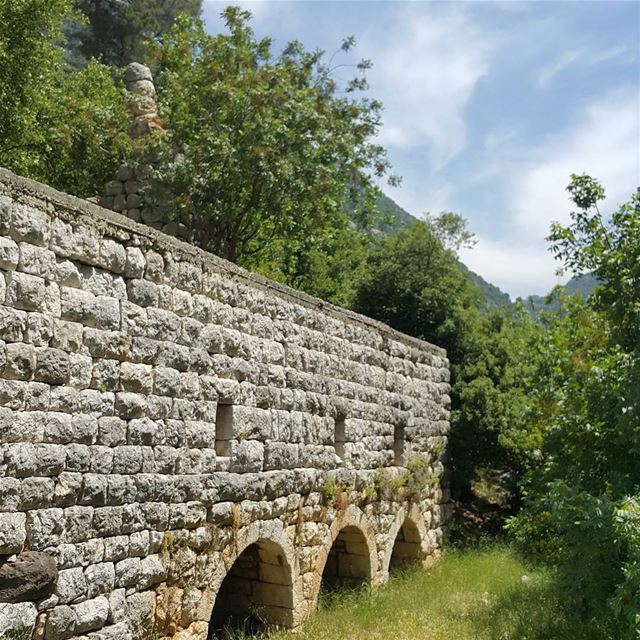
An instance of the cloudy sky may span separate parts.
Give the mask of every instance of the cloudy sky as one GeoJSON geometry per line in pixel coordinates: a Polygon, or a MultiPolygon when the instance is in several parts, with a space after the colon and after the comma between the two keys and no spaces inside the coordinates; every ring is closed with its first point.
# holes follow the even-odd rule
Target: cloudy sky
{"type": "MultiPolygon", "coordinates": [[[[473,250],[462,252],[465,264],[513,296],[545,293],[568,276],[559,277],[544,240],[552,220],[567,220],[570,206],[564,190],[571,173],[587,172],[602,181],[607,193],[606,210],[624,201],[640,183],[640,2],[448,2],[265,0],[237,3],[252,11],[255,34],[272,37],[277,51],[295,37],[310,49],[318,47],[332,54],[345,36],[356,36],[354,58],[371,58],[374,66],[368,73],[371,94],[385,104],[380,141],[386,146],[395,171],[403,177],[403,186],[384,190],[411,214],[454,210],[467,218],[479,241],[473,250]]],[[[204,19],[213,34],[224,28],[218,14],[228,2],[204,0],[204,19]]]]}

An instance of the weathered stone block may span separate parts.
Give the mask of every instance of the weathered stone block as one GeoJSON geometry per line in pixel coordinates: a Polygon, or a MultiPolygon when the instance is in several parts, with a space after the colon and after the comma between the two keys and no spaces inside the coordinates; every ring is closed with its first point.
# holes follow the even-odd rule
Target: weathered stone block
{"type": "Polygon", "coordinates": [[[53,506],[53,499],[55,483],[51,478],[43,477],[28,477],[22,481],[20,489],[20,502],[22,510],[29,510],[46,508],[53,506]]]}
{"type": "Polygon", "coordinates": [[[31,638],[36,622],[37,613],[36,606],[32,603],[24,603],[15,604],[5,603],[0,603],[0,637],[9,640],[13,637],[18,638],[31,638]]]}
{"type": "Polygon", "coordinates": [[[84,633],[93,630],[102,628],[107,620],[109,612],[109,602],[105,596],[99,596],[93,599],[85,601],[71,606],[76,616],[75,634],[84,633]]]}
{"type": "Polygon", "coordinates": [[[0,306],[0,335],[6,343],[19,342],[23,339],[23,333],[26,328],[26,324],[27,314],[23,311],[0,306]]]}
{"type": "Polygon", "coordinates": [[[33,346],[20,343],[11,343],[6,345],[6,351],[5,356],[6,360],[2,375],[6,378],[21,380],[30,380],[33,376],[36,364],[36,352],[33,346]]]}
{"type": "Polygon", "coordinates": [[[19,249],[17,244],[12,240],[6,237],[0,236],[0,269],[7,271],[12,271],[17,267],[19,259],[19,249]]]}
{"type": "Polygon", "coordinates": [[[26,273],[50,280],[54,278],[57,270],[56,257],[54,253],[47,249],[22,242],[19,246],[19,251],[20,255],[19,260],[18,269],[26,273]]]}
{"type": "Polygon", "coordinates": [[[5,304],[10,307],[32,311],[41,311],[45,310],[45,282],[43,278],[25,273],[15,272],[10,272],[6,279],[6,289],[5,304]]]}
{"type": "Polygon", "coordinates": [[[69,354],[60,349],[52,348],[46,348],[38,352],[34,378],[38,381],[52,384],[63,385],[68,381],[70,368],[69,361],[69,354]]]}
{"type": "Polygon", "coordinates": [[[11,235],[14,240],[28,242],[35,245],[44,246],[48,245],[50,234],[50,220],[48,215],[44,211],[25,205],[17,203],[13,205],[11,212],[11,235]]]}
{"type": "Polygon", "coordinates": [[[129,363],[130,362],[123,362],[120,369],[120,384],[123,390],[138,393],[147,394],[153,392],[153,383],[152,368],[150,365],[129,363]]]}
{"type": "Polygon", "coordinates": [[[71,607],[63,604],[59,606],[54,607],[48,615],[45,627],[45,640],[65,640],[74,635],[76,621],[76,617],[75,613],[71,607]]]}
{"type": "Polygon", "coordinates": [[[0,555],[10,555],[21,551],[26,539],[26,515],[23,513],[0,513],[0,555]]]}

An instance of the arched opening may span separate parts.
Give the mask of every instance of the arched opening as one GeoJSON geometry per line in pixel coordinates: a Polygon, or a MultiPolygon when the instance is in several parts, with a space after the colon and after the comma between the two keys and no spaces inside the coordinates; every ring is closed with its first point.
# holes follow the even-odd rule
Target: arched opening
{"type": "Polygon", "coordinates": [[[238,557],[223,580],[218,592],[209,624],[208,640],[222,640],[242,632],[248,634],[257,632],[269,626],[291,626],[293,614],[293,591],[291,569],[280,546],[270,541],[261,540],[248,546],[238,557]]]}
{"type": "Polygon", "coordinates": [[[361,530],[354,526],[346,526],[340,532],[333,544],[327,558],[322,577],[322,586],[327,589],[332,590],[339,588],[355,588],[371,580],[371,569],[369,549],[365,538],[361,530]]]}
{"type": "Polygon", "coordinates": [[[419,563],[422,559],[421,541],[419,532],[416,526],[408,517],[403,523],[399,530],[395,540],[391,556],[389,568],[389,572],[403,568],[415,563],[419,563]]]}

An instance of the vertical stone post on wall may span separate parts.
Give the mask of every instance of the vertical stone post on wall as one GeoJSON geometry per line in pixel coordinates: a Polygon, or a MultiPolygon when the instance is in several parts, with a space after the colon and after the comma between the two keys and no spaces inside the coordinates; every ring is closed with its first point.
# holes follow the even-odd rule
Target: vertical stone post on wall
{"type": "MultiPolygon", "coordinates": [[[[162,210],[148,202],[146,207],[143,194],[153,170],[152,164],[147,157],[145,162],[131,163],[135,166],[121,165],[115,179],[107,183],[104,194],[99,201],[100,206],[120,213],[136,221],[141,222],[158,229],[163,229],[162,210]]],[[[129,133],[134,143],[156,131],[165,131],[157,112],[156,92],[151,71],[147,66],[135,62],[128,65],[125,75],[125,83],[129,96],[129,108],[131,115],[129,133]]]]}

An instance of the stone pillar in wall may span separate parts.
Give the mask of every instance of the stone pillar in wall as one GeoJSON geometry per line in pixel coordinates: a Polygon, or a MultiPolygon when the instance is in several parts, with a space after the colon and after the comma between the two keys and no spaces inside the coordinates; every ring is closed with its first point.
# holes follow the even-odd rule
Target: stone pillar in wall
{"type": "MultiPolygon", "coordinates": [[[[116,177],[106,185],[104,194],[99,200],[100,205],[161,230],[165,225],[162,208],[151,203],[145,203],[143,195],[153,171],[152,159],[147,158],[133,166],[121,165],[116,177]]],[[[165,131],[157,112],[156,92],[151,71],[147,66],[135,62],[128,65],[125,74],[126,89],[129,93],[129,109],[132,117],[129,127],[129,134],[134,141],[142,138],[156,131],[165,131]]]]}

